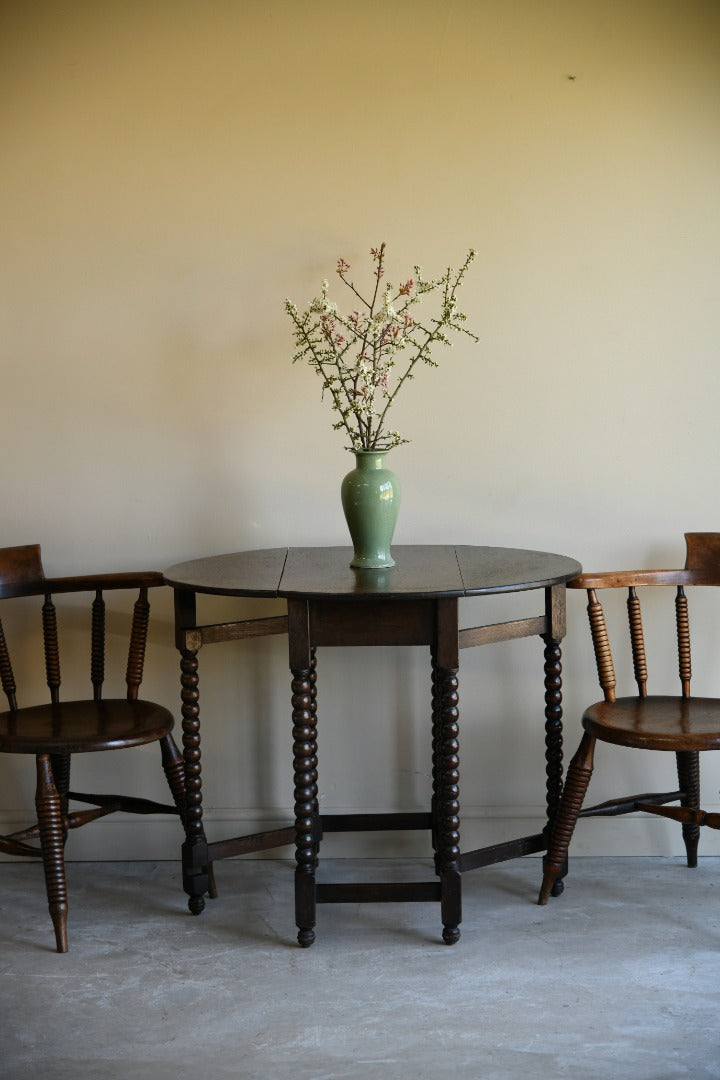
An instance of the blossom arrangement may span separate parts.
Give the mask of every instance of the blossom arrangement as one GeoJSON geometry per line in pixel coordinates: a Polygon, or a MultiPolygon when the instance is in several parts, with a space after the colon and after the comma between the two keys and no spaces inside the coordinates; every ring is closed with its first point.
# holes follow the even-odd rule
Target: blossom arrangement
{"type": "Polygon", "coordinates": [[[409,440],[387,427],[388,413],[402,386],[414,376],[414,369],[420,362],[437,368],[431,354],[435,344],[451,346],[450,332],[462,333],[477,342],[478,338],[465,327],[466,315],[457,307],[457,294],[476,253],[472,248],[458,271],[449,268],[437,279],[424,279],[419,266],[414,266],[414,275],[398,287],[383,281],[385,273],[385,243],[371,249],[374,282],[366,299],[349,276],[350,264],[341,257],[337,264],[337,274],[359,305],[345,315],[329,297],[329,283],[323,280],[320,293],[302,314],[289,299],[284,305],[293,322],[297,348],[292,361],[306,360],[322,379],[322,394],[331,396],[333,410],[340,415],[332,429],[346,431],[353,451],[385,451],[409,440]],[[417,310],[423,298],[435,293],[435,312],[423,321],[417,310]]]}

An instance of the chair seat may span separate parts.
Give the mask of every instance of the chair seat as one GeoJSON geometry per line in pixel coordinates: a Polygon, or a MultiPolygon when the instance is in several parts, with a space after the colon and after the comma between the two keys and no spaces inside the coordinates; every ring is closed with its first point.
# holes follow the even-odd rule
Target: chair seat
{"type": "Polygon", "coordinates": [[[582,721],[584,729],[599,740],[619,745],[645,749],[676,751],[693,751],[720,749],[720,699],[693,697],[685,699],[675,696],[649,696],[645,698],[634,697],[620,698],[614,702],[601,701],[591,706],[585,711],[582,721]]]}
{"type": "Polygon", "coordinates": [[[159,740],[170,732],[175,724],[172,713],[163,707],[143,700],[130,701],[124,699],[86,700],[39,705],[0,713],[0,751],[15,753],[73,753],[132,747],[159,740]]]}

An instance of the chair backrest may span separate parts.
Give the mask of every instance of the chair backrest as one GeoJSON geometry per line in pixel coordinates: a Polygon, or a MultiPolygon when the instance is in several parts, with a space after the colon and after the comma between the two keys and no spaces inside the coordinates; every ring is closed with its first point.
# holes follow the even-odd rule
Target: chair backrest
{"type": "Polygon", "coordinates": [[[720,572],[720,533],[698,532],[686,532],[685,536],[686,542],[686,568],[698,571],[704,571],[711,576],[720,572]]]}
{"type": "Polygon", "coordinates": [[[640,697],[647,697],[648,669],[641,605],[638,590],[643,587],[671,586],[675,588],[675,613],[679,675],[682,697],[689,697],[692,672],[689,614],[685,586],[720,586],[720,533],[686,533],[686,564],[684,569],[670,570],[643,570],[595,573],[583,573],[568,583],[568,587],[586,589],[588,596],[588,614],[600,685],[606,701],[615,701],[617,683],[603,606],[597,594],[602,589],[627,589],[627,607],[635,683],[640,697]]]}
{"type": "MultiPolygon", "coordinates": [[[[105,608],[104,591],[123,589],[136,590],[138,595],[134,605],[125,675],[126,695],[129,700],[137,699],[143,673],[149,617],[148,589],[164,584],[160,572],[137,572],[46,578],[43,571],[39,544],[0,549],[0,600],[23,596],[42,596],[41,621],[46,677],[51,702],[59,703],[61,682],[60,651],[56,608],[52,596],[67,593],[93,593],[90,620],[90,680],[93,698],[101,701],[105,676],[105,608]]],[[[16,683],[3,625],[0,619],[0,682],[12,712],[18,708],[16,683]]]]}

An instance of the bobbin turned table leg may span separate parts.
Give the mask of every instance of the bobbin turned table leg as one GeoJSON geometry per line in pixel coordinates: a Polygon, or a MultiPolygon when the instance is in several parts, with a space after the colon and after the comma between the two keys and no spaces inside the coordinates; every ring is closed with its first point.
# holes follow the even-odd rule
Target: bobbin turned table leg
{"type": "Polygon", "coordinates": [[[431,739],[431,772],[432,784],[431,807],[431,840],[434,856],[435,873],[439,876],[441,872],[438,856],[438,838],[437,834],[439,777],[438,758],[440,733],[439,728],[438,685],[435,653],[434,648],[431,652],[431,716],[432,720],[431,739]]]}
{"type": "MultiPolygon", "coordinates": [[[[563,786],[562,663],[561,641],[566,632],[565,586],[554,586],[546,589],[546,617],[550,630],[544,636],[545,739],[546,773],[546,801],[547,815],[545,829],[546,845],[549,845],[553,825],[558,813],[563,786]]],[[[563,879],[567,873],[567,860],[553,886],[552,896],[558,896],[564,889],[563,879]]],[[[542,861],[547,862],[547,853],[542,861]]]]}
{"type": "Polygon", "coordinates": [[[208,859],[208,845],[203,828],[198,665],[197,655],[202,643],[202,631],[196,627],[196,598],[193,590],[176,588],[174,592],[175,624],[175,642],[180,654],[183,746],[184,794],[181,818],[185,833],[185,841],[182,848],[183,886],[189,897],[188,906],[192,915],[199,915],[205,907],[204,894],[217,895],[211,866],[208,859]]]}
{"type": "Polygon", "coordinates": [[[459,661],[457,600],[438,601],[436,645],[433,654],[433,725],[434,819],[433,828],[436,846],[436,865],[441,887],[441,915],[443,926],[443,941],[450,946],[459,940],[462,914],[461,891],[459,799],[459,740],[458,673],[459,661]]]}
{"type": "Polygon", "coordinates": [[[296,863],[295,878],[295,912],[299,946],[308,948],[315,941],[316,905],[315,873],[319,830],[318,801],[316,681],[314,651],[310,649],[309,636],[308,607],[307,602],[288,600],[288,624],[292,699],[294,795],[296,863]]]}
{"type": "Polygon", "coordinates": [[[314,854],[315,852],[314,864],[317,869],[319,862],[320,839],[322,831],[320,823],[320,814],[318,792],[317,727],[317,665],[316,650],[312,647],[310,655],[310,700],[311,726],[314,733],[314,749],[311,760],[313,802],[314,854]]]}
{"type": "Polygon", "coordinates": [[[185,805],[183,821],[186,837],[182,850],[183,886],[189,897],[188,906],[192,915],[199,915],[205,907],[204,894],[212,889],[208,868],[208,847],[202,820],[202,791],[197,650],[181,649],[181,664],[183,751],[185,779],[185,805]]]}
{"type": "Polygon", "coordinates": [[[311,704],[311,678],[309,669],[292,671],[293,749],[296,849],[295,893],[296,923],[298,930],[298,943],[303,947],[311,946],[315,938],[314,929],[316,918],[315,877],[316,849],[317,765],[316,720],[311,704]]]}
{"type": "Polygon", "coordinates": [[[459,731],[458,688],[457,669],[435,668],[437,711],[436,725],[437,737],[437,791],[435,805],[436,864],[441,883],[441,914],[443,926],[443,939],[446,944],[455,944],[460,937],[461,907],[461,885],[459,835],[459,731]]]}

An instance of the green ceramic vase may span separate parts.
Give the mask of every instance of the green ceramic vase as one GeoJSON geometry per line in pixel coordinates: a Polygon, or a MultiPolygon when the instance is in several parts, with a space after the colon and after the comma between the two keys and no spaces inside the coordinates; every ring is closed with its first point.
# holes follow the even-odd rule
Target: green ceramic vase
{"type": "Polygon", "coordinates": [[[342,504],[354,549],[354,554],[350,566],[364,568],[392,567],[394,563],[390,547],[397,519],[400,500],[400,484],[395,474],[385,467],[384,461],[387,451],[370,451],[355,451],[356,465],[344,478],[341,487],[342,504]]]}

